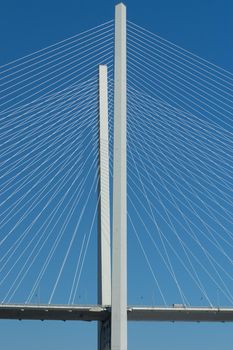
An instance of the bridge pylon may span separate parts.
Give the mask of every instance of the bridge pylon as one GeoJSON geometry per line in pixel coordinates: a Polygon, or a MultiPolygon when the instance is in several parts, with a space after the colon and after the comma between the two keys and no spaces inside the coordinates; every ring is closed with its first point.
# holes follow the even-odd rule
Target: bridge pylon
{"type": "Polygon", "coordinates": [[[114,66],[114,139],[113,162],[113,211],[112,250],[110,244],[109,176],[108,135],[107,78],[107,66],[99,66],[99,134],[100,138],[99,147],[99,166],[100,170],[99,193],[99,245],[98,253],[99,257],[98,300],[99,304],[103,306],[110,306],[111,312],[111,319],[99,323],[98,330],[98,346],[99,350],[127,350],[127,194],[126,171],[127,167],[126,162],[126,9],[125,4],[121,3],[115,6],[115,43],[114,66]],[[111,252],[112,254],[112,279],[110,269],[111,263],[111,252]]]}
{"type": "MultiPolygon", "coordinates": [[[[98,304],[111,306],[111,255],[110,232],[110,211],[109,174],[109,143],[108,120],[108,93],[107,70],[107,66],[101,64],[99,67],[99,184],[98,213],[98,304]]],[[[98,321],[98,350],[110,350],[110,320],[98,321]]]]}
{"type": "Polygon", "coordinates": [[[126,173],[127,169],[126,158],[126,83],[126,6],[121,3],[115,6],[115,42],[114,65],[114,139],[113,162],[113,229],[112,233],[113,237],[112,244],[112,305],[111,314],[111,350],[127,350],[127,178],[126,173]]]}

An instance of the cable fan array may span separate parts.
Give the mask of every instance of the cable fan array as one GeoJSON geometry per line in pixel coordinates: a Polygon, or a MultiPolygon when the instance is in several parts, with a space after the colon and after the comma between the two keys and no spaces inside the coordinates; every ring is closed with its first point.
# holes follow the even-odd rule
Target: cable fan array
{"type": "MultiPolygon", "coordinates": [[[[98,70],[98,64],[107,64],[111,77],[113,57],[113,22],[111,21],[1,67],[0,78],[1,91],[0,95],[1,161],[0,177],[1,181],[0,239],[1,265],[0,298],[3,303],[15,302],[38,303],[68,303],[87,302],[87,298],[95,300],[95,288],[90,289],[80,282],[83,272],[85,281],[95,278],[97,271],[97,258],[95,253],[90,255],[88,248],[96,241],[98,197],[98,70]],[[87,257],[92,257],[90,264],[84,264],[87,257]]],[[[110,112],[112,107],[112,93],[110,89],[109,94],[109,106],[110,112]]]]}
{"type": "MultiPolygon", "coordinates": [[[[189,305],[232,305],[233,297],[232,251],[233,211],[232,167],[233,163],[232,117],[233,99],[233,74],[222,69],[131,22],[128,22],[128,178],[128,206],[129,234],[135,237],[153,281],[149,283],[147,289],[140,289],[140,280],[129,272],[130,285],[139,284],[139,294],[135,301],[142,295],[143,303],[170,305],[174,303],[189,305]]],[[[133,245],[135,252],[138,248],[130,238],[129,251],[133,245]]]]}
{"type": "MultiPolygon", "coordinates": [[[[232,179],[233,155],[232,140],[233,74],[187,51],[132,22],[128,22],[127,29],[127,157],[128,195],[128,269],[129,303],[165,305],[180,303],[187,305],[232,305],[233,297],[232,253],[233,243],[232,238],[233,227],[232,216],[233,202],[232,179]]],[[[110,174],[112,178],[113,140],[113,20],[99,26],[0,67],[0,128],[1,132],[0,207],[0,298],[2,302],[51,303],[96,303],[97,259],[97,224],[99,171],[98,166],[98,64],[107,64],[109,76],[110,174]]]]}

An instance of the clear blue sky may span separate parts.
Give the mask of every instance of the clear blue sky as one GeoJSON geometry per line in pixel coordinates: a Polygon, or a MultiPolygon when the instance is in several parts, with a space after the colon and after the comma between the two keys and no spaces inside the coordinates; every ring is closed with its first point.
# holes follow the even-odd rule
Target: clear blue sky
{"type": "MultiPolygon", "coordinates": [[[[232,43],[233,23],[233,2],[229,0],[198,0],[194,1],[176,0],[146,0],[142,1],[130,0],[126,2],[128,9],[128,18],[132,21],[202,57],[228,70],[233,73],[233,47],[232,43]]],[[[114,17],[114,1],[105,0],[95,1],[73,1],[69,0],[63,1],[46,0],[34,1],[10,1],[2,1],[0,15],[1,49],[0,61],[1,65],[81,32],[109,20],[114,17]]],[[[129,350],[154,349],[166,350],[171,349],[209,349],[214,350],[221,349],[225,350],[232,349],[233,335],[233,325],[185,324],[129,324],[129,350]]],[[[75,349],[93,350],[96,345],[96,324],[90,324],[47,322],[28,322],[0,321],[1,329],[1,348],[5,350],[29,350],[54,349],[58,350],[75,349]]],[[[138,296],[131,291],[133,300],[141,302],[138,296]]]]}

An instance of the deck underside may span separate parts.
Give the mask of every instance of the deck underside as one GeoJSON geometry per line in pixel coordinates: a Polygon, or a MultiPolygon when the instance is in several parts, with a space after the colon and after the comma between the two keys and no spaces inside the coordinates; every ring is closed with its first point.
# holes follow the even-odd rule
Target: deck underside
{"type": "MultiPolygon", "coordinates": [[[[85,321],[102,321],[107,319],[110,317],[111,311],[109,307],[96,306],[79,306],[75,305],[70,306],[64,305],[36,305],[14,304],[2,304],[0,307],[0,319],[31,320],[57,320],[66,321],[70,320],[85,321]]],[[[185,307],[148,307],[128,306],[128,321],[162,321],[179,322],[183,321],[188,322],[233,322],[233,308],[205,308],[195,307],[191,308],[185,307]]]]}

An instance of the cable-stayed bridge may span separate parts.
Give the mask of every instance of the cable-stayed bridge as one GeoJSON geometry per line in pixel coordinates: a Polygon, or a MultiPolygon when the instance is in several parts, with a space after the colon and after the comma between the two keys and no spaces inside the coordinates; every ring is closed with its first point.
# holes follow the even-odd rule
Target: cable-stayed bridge
{"type": "Polygon", "coordinates": [[[1,235],[1,295],[0,318],[29,319],[92,320],[100,322],[100,332],[106,342],[99,344],[101,349],[109,348],[112,309],[114,300],[117,324],[112,330],[118,330],[112,349],[126,349],[127,334],[121,338],[121,328],[125,331],[126,320],[201,321],[232,321],[232,97],[232,74],[186,51],[129,21],[126,28],[125,7],[119,4],[115,24],[111,21],[1,67],[1,211],[0,215],[1,235]],[[121,119],[126,113],[127,100],[127,220],[129,262],[128,275],[129,301],[131,287],[139,289],[139,295],[147,292],[146,306],[132,306],[145,303],[134,299],[126,306],[126,262],[125,237],[126,231],[126,215],[124,186],[126,182],[126,129],[121,119]],[[97,255],[95,251],[99,234],[99,258],[98,301],[93,281],[97,280],[97,255]],[[113,270],[110,265],[110,241],[113,245],[113,253],[122,255],[113,257],[113,270]],[[113,141],[120,140],[121,144],[116,144],[113,153],[113,141]],[[126,33],[127,37],[127,75],[126,70],[126,33]],[[113,236],[110,240],[110,228],[113,223],[113,236]]]}

